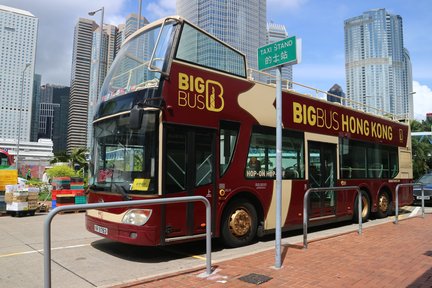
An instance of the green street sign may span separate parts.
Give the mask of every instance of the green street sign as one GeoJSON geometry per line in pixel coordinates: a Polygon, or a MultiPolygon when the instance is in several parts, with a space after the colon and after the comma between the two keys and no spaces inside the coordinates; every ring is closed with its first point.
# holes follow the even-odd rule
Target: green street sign
{"type": "Polygon", "coordinates": [[[258,62],[258,70],[264,70],[279,66],[290,64],[296,64],[300,62],[301,46],[301,42],[297,40],[295,36],[276,42],[272,43],[262,47],[259,47],[257,52],[258,62]]]}

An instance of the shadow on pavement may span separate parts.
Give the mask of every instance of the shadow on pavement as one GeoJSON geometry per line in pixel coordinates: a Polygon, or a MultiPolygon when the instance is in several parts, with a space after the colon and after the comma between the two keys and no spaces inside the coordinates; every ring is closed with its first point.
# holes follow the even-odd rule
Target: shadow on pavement
{"type": "MultiPolygon", "coordinates": [[[[206,245],[205,240],[200,240],[192,242],[180,244],[174,244],[172,245],[155,247],[151,246],[138,246],[121,243],[106,239],[101,239],[91,243],[91,247],[108,254],[125,260],[142,263],[157,263],[164,262],[186,258],[196,255],[203,255],[205,258],[206,250],[206,245]]],[[[225,248],[216,240],[212,240],[212,252],[219,251],[225,248]]]]}

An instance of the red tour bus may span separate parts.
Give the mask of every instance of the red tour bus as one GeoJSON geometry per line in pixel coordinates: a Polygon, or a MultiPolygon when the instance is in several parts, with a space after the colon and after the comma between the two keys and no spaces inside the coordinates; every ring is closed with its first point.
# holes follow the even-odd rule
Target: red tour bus
{"type": "MultiPolygon", "coordinates": [[[[276,114],[274,85],[256,82],[248,78],[245,56],[241,53],[179,17],[169,17],[145,26],[126,40],[112,65],[101,90],[101,99],[94,117],[94,137],[91,158],[88,203],[200,195],[208,198],[212,206],[212,236],[221,238],[227,246],[234,247],[249,244],[256,237],[275,231],[276,184],[275,169],[276,157],[275,138],[276,114]]],[[[283,121],[282,160],[283,171],[282,190],[282,218],[283,230],[302,228],[303,196],[309,187],[333,187],[357,185],[361,187],[363,206],[362,216],[365,221],[373,214],[377,217],[384,217],[392,213],[396,184],[412,182],[412,170],[409,126],[380,116],[376,116],[285,89],[282,96],[283,121]]],[[[205,237],[205,207],[199,202],[138,207],[91,210],[86,213],[86,227],[90,231],[104,237],[129,244],[152,246],[192,240],[205,237]]],[[[356,194],[331,190],[326,193],[312,193],[310,199],[310,224],[315,225],[356,218],[356,194]]],[[[412,191],[406,189],[399,194],[400,206],[412,203],[412,191]]]]}

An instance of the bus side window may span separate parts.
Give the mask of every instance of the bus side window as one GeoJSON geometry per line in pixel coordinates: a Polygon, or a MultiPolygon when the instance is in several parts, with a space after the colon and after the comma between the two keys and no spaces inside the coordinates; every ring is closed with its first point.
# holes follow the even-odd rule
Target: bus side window
{"type": "Polygon", "coordinates": [[[219,159],[220,163],[220,176],[223,176],[226,172],[232,160],[234,153],[238,137],[238,132],[241,124],[235,122],[221,121],[220,126],[220,130],[219,151],[220,155],[219,159]]]}

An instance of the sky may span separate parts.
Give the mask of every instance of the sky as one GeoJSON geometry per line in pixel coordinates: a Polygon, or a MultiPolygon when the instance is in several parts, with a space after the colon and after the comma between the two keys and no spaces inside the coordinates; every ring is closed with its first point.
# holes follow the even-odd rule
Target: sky
{"type": "MultiPolygon", "coordinates": [[[[344,20],[357,16],[370,9],[385,8],[389,13],[399,15],[403,18],[404,45],[410,53],[413,71],[414,111],[416,120],[424,120],[426,112],[432,112],[432,57],[432,19],[431,14],[432,0],[419,0],[413,1],[397,0],[267,0],[267,21],[285,25],[289,36],[295,36],[302,39],[302,62],[293,67],[293,81],[326,91],[337,82],[346,91],[344,48],[344,20]]],[[[105,12],[104,23],[121,24],[129,13],[137,13],[139,0],[1,0],[1,4],[29,11],[39,19],[38,43],[35,72],[42,75],[42,84],[49,83],[69,86],[72,59],[73,34],[75,25],[80,17],[94,20],[100,24],[100,11],[94,16],[88,16],[88,12],[104,7],[105,12]]],[[[156,1],[142,0],[142,14],[151,22],[165,16],[176,14],[175,0],[160,0],[156,1]]]]}

